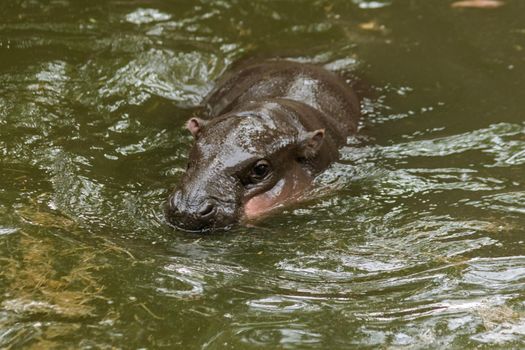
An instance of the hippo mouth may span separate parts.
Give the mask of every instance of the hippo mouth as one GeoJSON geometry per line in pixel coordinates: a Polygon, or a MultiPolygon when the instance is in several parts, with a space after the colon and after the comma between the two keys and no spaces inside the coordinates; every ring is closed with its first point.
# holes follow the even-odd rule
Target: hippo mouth
{"type": "Polygon", "coordinates": [[[179,207],[175,204],[174,196],[171,196],[165,204],[164,210],[166,223],[173,228],[181,231],[193,233],[210,233],[216,231],[226,231],[231,229],[234,225],[236,223],[235,216],[227,215],[225,209],[216,209],[220,205],[225,208],[223,203],[211,205],[208,204],[199,210],[193,210],[181,211],[179,207]]]}
{"type": "Polygon", "coordinates": [[[165,218],[167,225],[175,229],[186,232],[204,234],[231,230],[235,225],[239,224],[243,225],[266,217],[269,213],[282,206],[284,203],[276,203],[272,198],[272,191],[269,191],[251,198],[238,210],[239,214],[228,216],[224,213],[216,212],[209,219],[203,220],[197,214],[185,214],[180,212],[177,208],[173,206],[171,197],[166,203],[164,210],[165,214],[165,218]]]}
{"type": "Polygon", "coordinates": [[[167,223],[167,225],[179,231],[188,232],[186,233],[203,234],[207,234],[224,231],[228,231],[232,229],[234,225],[235,224],[232,224],[224,226],[217,226],[197,228],[189,228],[180,224],[181,223],[175,223],[171,221],[168,218],[167,223]]]}
{"type": "Polygon", "coordinates": [[[228,231],[232,229],[234,225],[233,223],[224,225],[194,225],[192,226],[182,222],[171,219],[167,213],[166,217],[166,221],[167,225],[177,230],[185,232],[192,233],[204,234],[223,231],[228,231]]]}

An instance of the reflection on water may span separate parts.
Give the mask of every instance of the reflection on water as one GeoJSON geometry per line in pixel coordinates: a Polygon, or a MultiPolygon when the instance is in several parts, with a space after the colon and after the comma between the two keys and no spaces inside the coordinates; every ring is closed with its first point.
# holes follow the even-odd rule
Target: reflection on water
{"type": "Polygon", "coordinates": [[[42,2],[11,0],[0,6],[5,19],[0,24],[0,282],[0,348],[110,348],[329,348],[520,348],[525,340],[525,203],[525,127],[522,100],[525,38],[523,24],[524,3],[509,0],[498,10],[453,8],[439,1],[376,1],[228,2],[94,1],[88,5],[69,1],[42,2]],[[230,232],[202,237],[170,230],[162,218],[162,202],[182,174],[191,138],[181,129],[220,74],[239,57],[278,55],[323,65],[354,81],[363,95],[362,108],[366,115],[359,135],[348,140],[340,161],[319,177],[315,196],[251,227],[239,227],[230,232]]]}

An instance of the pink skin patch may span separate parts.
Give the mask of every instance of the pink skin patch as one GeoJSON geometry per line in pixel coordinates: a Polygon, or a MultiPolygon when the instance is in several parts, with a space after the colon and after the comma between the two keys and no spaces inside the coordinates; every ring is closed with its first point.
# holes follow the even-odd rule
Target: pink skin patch
{"type": "Polygon", "coordinates": [[[270,190],[250,198],[244,205],[244,219],[250,221],[261,217],[275,209],[285,204],[298,201],[301,194],[311,186],[312,178],[298,164],[294,166],[294,168],[289,170],[284,177],[279,180],[270,190]]]}

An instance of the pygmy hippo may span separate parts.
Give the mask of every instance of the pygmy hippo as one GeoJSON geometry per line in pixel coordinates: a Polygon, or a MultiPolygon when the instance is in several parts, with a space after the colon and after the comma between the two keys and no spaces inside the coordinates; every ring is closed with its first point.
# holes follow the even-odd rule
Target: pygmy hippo
{"type": "Polygon", "coordinates": [[[241,65],[225,74],[204,101],[205,111],[202,118],[189,118],[186,126],[193,136],[195,141],[189,155],[189,163],[180,185],[170,196],[166,205],[166,218],[171,225],[187,231],[207,231],[219,228],[229,228],[232,224],[256,218],[283,204],[297,199],[302,192],[311,185],[314,176],[329,166],[339,155],[338,148],[344,144],[348,135],[355,132],[360,115],[359,102],[354,92],[343,79],[319,66],[282,60],[272,60],[241,65]]]}

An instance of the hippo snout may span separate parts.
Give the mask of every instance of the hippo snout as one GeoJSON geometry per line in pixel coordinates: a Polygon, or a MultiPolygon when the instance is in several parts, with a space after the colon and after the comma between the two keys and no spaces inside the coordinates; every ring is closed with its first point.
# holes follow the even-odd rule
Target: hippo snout
{"type": "Polygon", "coordinates": [[[191,201],[184,197],[179,190],[169,197],[166,207],[166,217],[169,223],[177,228],[187,231],[203,232],[219,228],[224,228],[232,224],[234,220],[228,213],[228,208],[214,198],[206,198],[191,201]]]}

